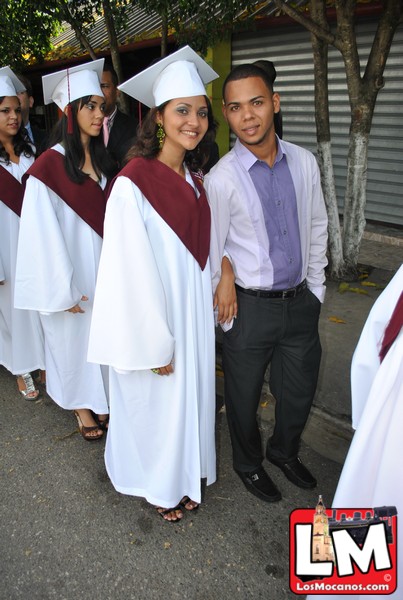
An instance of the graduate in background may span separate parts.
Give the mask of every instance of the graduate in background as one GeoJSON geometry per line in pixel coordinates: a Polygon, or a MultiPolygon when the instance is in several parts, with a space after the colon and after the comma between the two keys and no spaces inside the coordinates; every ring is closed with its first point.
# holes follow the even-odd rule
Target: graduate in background
{"type": "Polygon", "coordinates": [[[114,166],[104,146],[101,135],[104,112],[104,99],[100,86],[100,79],[103,63],[103,59],[42,77],[45,103],[55,102],[63,113],[53,133],[54,145],[40,156],[28,172],[21,216],[21,226],[18,248],[15,301],[18,308],[38,311],[44,328],[48,394],[62,408],[75,411],[81,433],[85,440],[91,441],[101,438],[108,418],[106,369],[87,362],[87,344],[98,265],[102,243],[103,223],[106,200],[104,191],[109,177],[114,173],[114,166]]]}
{"type": "Polygon", "coordinates": [[[113,159],[118,163],[119,167],[123,166],[126,153],[135,141],[138,119],[133,115],[127,115],[119,109],[117,104],[120,92],[118,88],[118,78],[116,72],[110,64],[104,64],[101,81],[101,86],[105,99],[105,114],[103,128],[103,136],[105,145],[113,159]]]}
{"type": "MultiPolygon", "coordinates": [[[[36,400],[39,396],[31,375],[33,371],[44,368],[43,334],[38,315],[30,311],[22,311],[14,309],[14,291],[15,269],[23,190],[21,183],[22,176],[33,163],[35,151],[28,138],[22,124],[21,105],[17,94],[25,89],[9,67],[2,67],[0,71],[0,284],[0,363],[12,373],[18,375],[17,380],[19,390],[26,400],[36,400]]],[[[37,233],[31,231],[31,236],[37,233]]]]}
{"type": "Polygon", "coordinates": [[[23,125],[27,132],[30,141],[34,144],[37,156],[44,150],[46,149],[47,139],[47,134],[45,129],[42,129],[30,121],[30,112],[34,105],[34,100],[32,82],[25,76],[20,74],[16,75],[24,87],[24,90],[18,93],[18,95],[21,105],[22,119],[23,125]]]}
{"type": "MultiPolygon", "coordinates": [[[[397,543],[398,551],[398,589],[386,598],[402,599],[401,583],[403,575],[403,531],[399,518],[403,513],[403,480],[401,462],[402,451],[403,393],[403,264],[374,304],[363,329],[352,360],[351,374],[353,427],[356,431],[346,458],[332,505],[336,508],[348,508],[396,506],[398,516],[397,543]]],[[[375,600],[380,595],[321,595],[307,596],[309,600],[322,600],[333,598],[363,600],[375,600]]]]}
{"type": "Polygon", "coordinates": [[[204,85],[218,76],[190,47],[185,47],[148,68],[120,86],[122,90],[152,108],[143,122],[137,141],[127,156],[131,159],[116,180],[107,204],[104,243],[99,269],[89,347],[89,360],[110,366],[110,424],[106,446],[106,467],[115,489],[124,494],[145,497],[165,520],[177,523],[187,511],[195,510],[201,501],[201,479],[206,477],[208,486],[216,480],[214,425],[215,419],[215,343],[209,258],[210,211],[202,184],[193,171],[201,168],[207,158],[204,153],[214,135],[216,127],[204,85]]]}

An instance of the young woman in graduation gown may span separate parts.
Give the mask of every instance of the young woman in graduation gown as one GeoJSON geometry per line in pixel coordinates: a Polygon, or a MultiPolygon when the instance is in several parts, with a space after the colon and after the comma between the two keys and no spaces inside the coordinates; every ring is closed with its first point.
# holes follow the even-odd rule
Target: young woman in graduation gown
{"type": "Polygon", "coordinates": [[[185,48],[159,62],[122,85],[121,89],[152,108],[141,126],[137,142],[129,152],[130,161],[117,177],[107,204],[104,242],[95,297],[88,360],[110,365],[110,424],[106,446],[106,467],[115,489],[122,493],[146,498],[166,521],[177,521],[201,503],[201,479],[206,477],[208,486],[216,479],[214,427],[215,415],[215,366],[213,313],[209,261],[210,211],[201,182],[192,171],[202,165],[203,145],[214,135],[215,125],[203,83],[193,62],[194,57],[202,63],[198,70],[207,69],[204,83],[218,76],[189,48],[185,48]]]}
{"type": "Polygon", "coordinates": [[[108,419],[107,376],[105,368],[87,362],[88,337],[99,258],[101,252],[107,178],[113,174],[114,166],[106,152],[100,134],[102,130],[104,99],[99,83],[103,59],[43,77],[45,103],[55,101],[63,113],[53,133],[54,145],[42,154],[27,173],[26,186],[21,217],[21,226],[17,262],[16,291],[16,307],[38,311],[44,329],[48,394],[62,408],[75,411],[81,433],[86,440],[90,441],[101,438],[108,419]]]}
{"type": "MultiPolygon", "coordinates": [[[[17,93],[24,90],[23,86],[9,67],[0,68],[0,364],[14,374],[18,375],[17,380],[20,393],[28,400],[36,400],[39,395],[30,372],[44,368],[44,353],[42,328],[37,314],[31,311],[22,311],[14,308],[14,291],[16,258],[23,190],[21,182],[22,176],[34,162],[34,149],[30,144],[22,124],[21,108],[17,93]]],[[[31,236],[36,234],[32,231],[31,236]]]]}

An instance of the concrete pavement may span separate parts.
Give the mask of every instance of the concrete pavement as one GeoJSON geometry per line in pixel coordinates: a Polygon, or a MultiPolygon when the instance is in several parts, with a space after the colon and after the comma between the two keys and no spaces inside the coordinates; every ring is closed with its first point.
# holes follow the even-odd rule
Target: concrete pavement
{"type": "MultiPolygon", "coordinates": [[[[103,460],[104,441],[87,443],[78,435],[74,416],[56,406],[47,396],[33,404],[18,396],[14,379],[1,368],[0,373],[1,424],[0,429],[0,529],[1,533],[0,600],[80,600],[86,598],[113,600],[156,600],[165,599],[220,600],[256,598],[281,600],[293,597],[288,588],[288,515],[295,507],[314,507],[319,492],[327,499],[332,497],[340,466],[304,445],[303,456],[321,482],[317,491],[300,490],[287,481],[278,469],[272,469],[272,475],[283,493],[283,501],[272,505],[264,503],[249,494],[232,469],[230,443],[224,414],[217,415],[218,482],[205,490],[205,501],[195,514],[187,514],[179,524],[165,523],[144,500],[121,495],[114,490],[106,475],[103,460]]],[[[266,438],[271,424],[262,420],[263,433],[266,438]]]]}

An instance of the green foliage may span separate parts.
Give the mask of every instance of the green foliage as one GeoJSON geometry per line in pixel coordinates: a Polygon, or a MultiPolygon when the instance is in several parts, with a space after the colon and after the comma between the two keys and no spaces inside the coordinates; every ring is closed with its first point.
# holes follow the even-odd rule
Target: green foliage
{"type": "Polygon", "coordinates": [[[252,25],[249,17],[253,8],[259,3],[245,0],[195,0],[179,0],[175,3],[164,0],[138,0],[139,6],[150,13],[157,13],[163,18],[167,18],[171,31],[175,33],[175,37],[180,45],[187,43],[191,44],[192,48],[204,55],[206,54],[208,47],[228,37],[233,30],[252,25]]]}
{"type": "MultiPolygon", "coordinates": [[[[229,36],[233,30],[245,26],[251,26],[250,15],[253,9],[258,3],[245,0],[205,0],[201,2],[194,0],[179,0],[175,2],[167,0],[1,0],[0,21],[0,51],[2,58],[2,64],[9,64],[13,67],[20,68],[30,62],[43,59],[52,48],[50,39],[61,31],[63,21],[68,22],[75,31],[80,31],[87,36],[98,17],[108,11],[112,16],[116,31],[123,30],[127,22],[127,8],[132,5],[137,5],[148,12],[160,15],[163,22],[175,36],[179,44],[190,43],[194,49],[205,55],[209,47],[229,36]]],[[[64,54],[66,49],[61,49],[64,54]]]]}
{"type": "Polygon", "coordinates": [[[62,3],[54,0],[2,0],[0,14],[0,55],[2,59],[2,65],[9,65],[16,69],[21,68],[34,58],[41,59],[51,47],[50,38],[58,32],[59,22],[53,16],[59,12],[57,6],[62,3]]]}
{"type": "Polygon", "coordinates": [[[187,43],[192,43],[193,47],[197,46],[197,48],[202,54],[206,54],[208,47],[212,46],[216,43],[229,37],[233,31],[237,31],[244,28],[253,28],[251,15],[255,6],[259,3],[242,0],[218,0],[216,1],[208,0],[201,5],[194,0],[187,1],[180,0],[180,5],[182,14],[192,18],[192,27],[190,28],[183,26],[184,20],[178,28],[178,36],[179,40],[187,43]]]}
{"type": "Polygon", "coordinates": [[[117,29],[124,27],[126,20],[126,9],[131,0],[0,0],[0,53],[3,65],[9,65],[17,70],[22,69],[28,64],[35,61],[41,61],[52,48],[51,38],[59,33],[62,29],[62,23],[67,22],[75,29],[79,29],[88,33],[94,23],[98,15],[103,15],[105,4],[109,5],[117,29]]]}

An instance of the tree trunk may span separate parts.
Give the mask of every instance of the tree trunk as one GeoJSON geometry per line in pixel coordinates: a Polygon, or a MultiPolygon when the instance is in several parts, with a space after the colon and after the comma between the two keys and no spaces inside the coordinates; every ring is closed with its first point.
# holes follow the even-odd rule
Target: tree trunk
{"type": "Polygon", "coordinates": [[[356,0],[335,0],[337,23],[335,35],[331,33],[325,19],[324,0],[310,0],[310,12],[308,16],[283,0],[274,0],[276,6],[311,32],[315,64],[315,88],[318,135],[318,159],[321,165],[323,191],[329,213],[329,248],[331,260],[331,276],[336,279],[344,278],[351,279],[356,277],[360,245],[365,227],[365,216],[368,149],[368,144],[376,98],[383,85],[383,74],[396,28],[401,23],[403,10],[401,0],[384,0],[369,58],[362,78],[355,29],[355,12],[356,0]],[[332,169],[330,139],[325,134],[326,130],[324,108],[324,97],[318,86],[328,85],[324,82],[323,51],[318,44],[318,40],[332,45],[339,50],[344,60],[351,113],[350,139],[347,172],[346,192],[344,200],[342,250],[340,246],[338,218],[331,175],[325,173],[326,168],[332,169]],[[320,96],[323,101],[323,105],[317,103],[320,96]]]}
{"type": "Polygon", "coordinates": [[[322,188],[327,210],[328,220],[328,248],[329,268],[328,270],[330,278],[334,280],[345,280],[346,274],[341,231],[337,198],[336,193],[334,173],[333,168],[331,142],[322,142],[318,141],[318,160],[321,172],[321,176],[322,188]]]}
{"type": "Polygon", "coordinates": [[[354,16],[351,1],[337,0],[336,4],[339,42],[346,69],[347,83],[351,109],[351,122],[343,222],[343,246],[346,268],[351,277],[356,277],[358,269],[359,250],[366,223],[365,219],[366,193],[369,138],[377,96],[384,84],[383,73],[395,31],[402,13],[402,6],[400,0],[385,0],[383,12],[380,18],[365,71],[364,76],[360,76],[360,64],[354,27],[354,16]]]}
{"type": "Polygon", "coordinates": [[[161,58],[167,56],[168,44],[168,12],[165,8],[161,14],[162,23],[161,30],[161,58]]]}
{"type": "Polygon", "coordinates": [[[74,31],[77,39],[81,45],[89,54],[92,60],[96,60],[97,57],[87,37],[82,30],[82,26],[77,21],[70,11],[68,6],[62,8],[62,15],[66,22],[68,22],[74,31]]]}
{"type": "Polygon", "coordinates": [[[370,82],[363,81],[360,72],[360,63],[354,26],[354,19],[353,0],[342,1],[338,0],[336,4],[338,29],[338,38],[340,42],[342,55],[345,65],[347,85],[351,110],[351,116],[349,146],[343,216],[343,251],[348,279],[355,279],[358,274],[358,261],[360,245],[365,228],[365,216],[368,151],[368,142],[376,96],[370,82]]]}
{"type": "MultiPolygon", "coordinates": [[[[104,13],[105,24],[107,32],[110,48],[113,67],[117,74],[119,83],[123,81],[123,75],[121,61],[119,52],[118,41],[112,12],[110,4],[110,0],[102,0],[102,4],[104,13]]],[[[121,93],[119,97],[119,104],[122,111],[128,114],[129,112],[129,101],[127,97],[124,93],[121,93]]]]}
{"type": "MultiPolygon", "coordinates": [[[[321,180],[328,216],[328,235],[329,271],[331,279],[342,279],[344,275],[344,263],[341,231],[332,158],[331,135],[330,130],[328,89],[328,43],[311,32],[311,40],[313,52],[315,92],[315,114],[317,138],[317,156],[321,174],[321,180]]],[[[324,0],[311,0],[310,5],[311,19],[325,31],[330,29],[326,17],[326,5],[324,0]]]]}
{"type": "Polygon", "coordinates": [[[357,274],[357,268],[360,246],[366,223],[364,215],[366,200],[367,169],[369,132],[352,132],[350,136],[344,209],[343,246],[343,250],[347,269],[351,277],[355,278],[357,274]]]}

